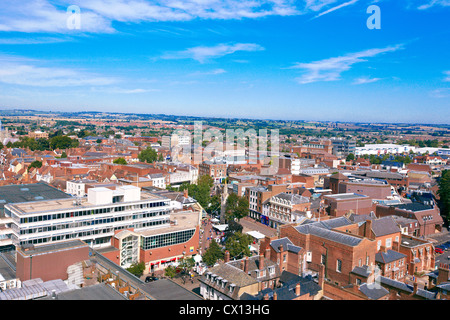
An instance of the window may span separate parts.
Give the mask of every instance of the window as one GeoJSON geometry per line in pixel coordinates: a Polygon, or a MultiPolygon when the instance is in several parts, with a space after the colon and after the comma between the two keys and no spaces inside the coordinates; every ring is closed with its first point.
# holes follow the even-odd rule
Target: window
{"type": "Polygon", "coordinates": [[[377,243],[377,250],[380,250],[381,244],[381,240],[378,240],[377,243]]]}
{"type": "Polygon", "coordinates": [[[336,271],[339,272],[343,271],[342,270],[342,261],[338,259],[337,260],[336,267],[336,271]]]}
{"type": "Polygon", "coordinates": [[[325,264],[326,260],[326,256],[327,255],[323,254],[321,256],[321,264],[325,264]]]}
{"type": "Polygon", "coordinates": [[[392,246],[392,238],[387,238],[386,241],[386,247],[388,248],[392,246]]]}

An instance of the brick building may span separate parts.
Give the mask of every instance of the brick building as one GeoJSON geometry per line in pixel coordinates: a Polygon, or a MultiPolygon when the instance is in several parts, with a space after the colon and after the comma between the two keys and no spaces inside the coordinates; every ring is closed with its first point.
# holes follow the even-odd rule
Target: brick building
{"type": "Polygon", "coordinates": [[[324,203],[326,209],[329,215],[333,217],[340,217],[348,213],[364,214],[368,214],[373,210],[372,199],[369,197],[364,195],[353,193],[345,193],[341,194],[323,195],[324,203]]]}
{"type": "Polygon", "coordinates": [[[89,259],[89,248],[88,244],[80,240],[71,240],[58,243],[39,245],[40,246],[28,245],[17,246],[16,251],[17,260],[16,265],[16,277],[23,281],[39,278],[45,281],[57,279],[68,280],[68,267],[75,264],[89,259]]]}

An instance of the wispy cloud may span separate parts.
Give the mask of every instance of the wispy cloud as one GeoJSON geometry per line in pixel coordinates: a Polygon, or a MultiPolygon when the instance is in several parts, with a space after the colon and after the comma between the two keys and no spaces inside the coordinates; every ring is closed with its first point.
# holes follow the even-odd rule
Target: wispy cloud
{"type": "Polygon", "coordinates": [[[376,48],[348,54],[347,55],[320,60],[307,63],[297,63],[290,67],[290,69],[298,69],[304,71],[303,75],[296,80],[300,83],[305,84],[320,81],[335,81],[340,80],[342,73],[350,69],[354,64],[364,62],[368,59],[386,53],[396,51],[403,48],[402,44],[401,45],[391,46],[384,48],[376,48]]]}
{"type": "Polygon", "coordinates": [[[450,88],[439,88],[441,89],[436,89],[430,92],[430,96],[434,98],[446,98],[450,97],[450,88]]]}
{"type": "Polygon", "coordinates": [[[96,92],[101,92],[113,94],[139,94],[153,92],[157,92],[161,90],[157,89],[145,89],[139,88],[133,89],[129,89],[118,87],[93,87],[92,86],[91,91],[96,92]]]}
{"type": "Polygon", "coordinates": [[[445,76],[444,81],[450,82],[450,71],[445,71],[443,72],[445,76]]]}
{"type": "MultiPolygon", "coordinates": [[[[66,3],[66,5],[58,8],[46,0],[39,0],[35,1],[29,0],[20,1],[20,4],[13,0],[2,0],[0,3],[0,31],[27,32],[25,33],[36,32],[71,33],[73,31],[67,27],[67,21],[71,14],[67,12],[67,8],[73,3],[66,3]]],[[[115,30],[110,26],[110,22],[94,12],[87,11],[82,13],[82,21],[81,26],[83,32],[112,32],[115,30]]]]}
{"type": "Polygon", "coordinates": [[[420,10],[426,10],[432,7],[437,6],[444,6],[442,7],[450,6],[450,0],[432,0],[425,4],[420,5],[418,8],[420,10]]]}
{"type": "Polygon", "coordinates": [[[212,70],[208,71],[204,71],[202,72],[200,71],[194,72],[189,75],[193,76],[197,76],[212,75],[217,75],[226,73],[226,70],[219,68],[217,69],[212,70]]]}
{"type": "Polygon", "coordinates": [[[68,68],[52,67],[40,66],[27,60],[14,57],[9,58],[3,55],[0,59],[0,82],[8,84],[38,87],[61,87],[84,86],[101,86],[114,84],[120,80],[110,77],[105,77],[90,73],[68,68]]]}
{"type": "Polygon", "coordinates": [[[270,16],[287,16],[301,14],[292,0],[260,0],[256,1],[226,0],[156,0],[152,1],[146,0],[21,0],[19,5],[16,0],[1,0],[0,5],[0,31],[37,32],[49,32],[68,33],[72,32],[67,27],[67,21],[68,17],[67,8],[72,5],[78,5],[81,9],[81,27],[80,32],[107,33],[116,31],[112,26],[113,22],[139,23],[144,22],[179,21],[190,21],[196,19],[209,19],[232,20],[248,18],[252,19],[270,16]]]}
{"type": "Polygon", "coordinates": [[[362,84],[366,84],[376,82],[382,80],[382,78],[376,78],[360,77],[362,78],[358,78],[352,83],[357,85],[362,84]]]}
{"type": "Polygon", "coordinates": [[[228,55],[232,54],[239,51],[260,51],[265,49],[258,44],[250,43],[236,43],[234,44],[218,44],[218,45],[209,47],[205,46],[200,46],[187,49],[183,51],[171,52],[165,54],[160,58],[165,59],[193,59],[203,63],[211,59],[219,58],[228,55]]]}
{"type": "Polygon", "coordinates": [[[342,8],[353,4],[357,2],[359,0],[351,0],[347,2],[346,2],[334,7],[327,10],[313,17],[312,19],[315,19],[319,17],[335,11],[342,8]]]}

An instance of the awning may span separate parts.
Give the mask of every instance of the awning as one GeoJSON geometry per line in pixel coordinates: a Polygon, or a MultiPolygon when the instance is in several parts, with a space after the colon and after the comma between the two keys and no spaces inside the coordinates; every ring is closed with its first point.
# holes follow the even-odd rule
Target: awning
{"type": "Polygon", "coordinates": [[[265,237],[265,235],[257,231],[250,231],[246,233],[248,234],[254,238],[259,239],[264,239],[265,237]]]}
{"type": "Polygon", "coordinates": [[[221,225],[213,225],[213,229],[214,228],[220,231],[225,231],[228,227],[228,225],[227,224],[223,224],[221,225]]]}

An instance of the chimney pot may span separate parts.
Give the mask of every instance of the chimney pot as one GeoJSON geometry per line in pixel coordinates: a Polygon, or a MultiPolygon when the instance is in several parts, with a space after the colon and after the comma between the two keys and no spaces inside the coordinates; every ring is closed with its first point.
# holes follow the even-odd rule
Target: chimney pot
{"type": "Polygon", "coordinates": [[[297,283],[296,285],[295,292],[296,296],[299,296],[300,295],[300,291],[301,287],[300,283],[297,283]]]}
{"type": "Polygon", "coordinates": [[[262,270],[264,267],[264,255],[261,254],[259,257],[259,270],[262,270]]]}

